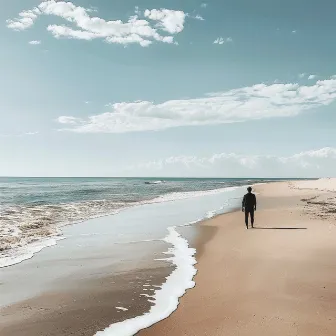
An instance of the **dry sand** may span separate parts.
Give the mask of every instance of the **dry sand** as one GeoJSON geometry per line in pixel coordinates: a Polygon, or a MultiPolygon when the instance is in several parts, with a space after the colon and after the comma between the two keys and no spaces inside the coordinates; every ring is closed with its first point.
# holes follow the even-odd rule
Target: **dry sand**
{"type": "Polygon", "coordinates": [[[246,230],[241,212],[230,213],[205,222],[201,225],[217,231],[215,235],[207,242],[198,258],[198,273],[195,279],[196,287],[188,292],[181,300],[179,307],[169,318],[139,333],[140,336],[186,335],[237,336],[336,336],[336,211],[335,194],[321,190],[336,190],[336,180],[323,181],[319,186],[319,181],[301,184],[296,182],[277,183],[257,186],[258,208],[256,215],[256,228],[246,230]]]}

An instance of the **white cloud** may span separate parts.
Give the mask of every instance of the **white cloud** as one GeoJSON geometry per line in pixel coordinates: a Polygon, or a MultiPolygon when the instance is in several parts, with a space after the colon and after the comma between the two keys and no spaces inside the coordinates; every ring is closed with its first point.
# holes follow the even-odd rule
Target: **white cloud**
{"type": "Polygon", "coordinates": [[[33,132],[29,132],[16,134],[0,134],[0,137],[17,137],[30,136],[39,134],[39,132],[37,131],[33,132]]]}
{"type": "Polygon", "coordinates": [[[295,34],[298,32],[295,30],[293,30],[292,33],[295,34]]]}
{"type": "Polygon", "coordinates": [[[316,78],[318,76],[314,75],[309,75],[308,78],[310,80],[312,80],[316,78]]]}
{"type": "Polygon", "coordinates": [[[306,73],[300,73],[299,76],[300,79],[304,78],[306,75],[306,73]]]}
{"type": "Polygon", "coordinates": [[[198,14],[198,16],[197,14],[194,18],[198,20],[204,21],[205,20],[202,16],[198,14]]]}
{"type": "Polygon", "coordinates": [[[206,3],[202,3],[201,6],[203,8],[205,8],[209,5],[206,3]]]}
{"type": "Polygon", "coordinates": [[[101,18],[88,15],[96,11],[75,5],[71,2],[49,0],[41,3],[37,8],[19,13],[19,17],[13,20],[7,20],[7,26],[12,29],[17,30],[24,30],[30,28],[35,22],[40,15],[57,16],[74,25],[75,29],[65,25],[60,25],[52,24],[48,25],[47,30],[56,38],[68,38],[85,40],[102,39],[109,43],[128,44],[135,43],[145,47],[151,44],[155,41],[170,44],[174,42],[174,35],[183,31],[186,15],[183,11],[164,9],[156,10],[158,9],[146,10],[143,19],[139,17],[140,13],[138,8],[136,8],[137,15],[130,17],[126,23],[120,20],[111,21],[107,21],[101,18]],[[160,31],[171,34],[172,35],[162,35],[160,31]]]}
{"type": "Polygon", "coordinates": [[[318,177],[333,176],[336,169],[336,148],[326,148],[303,152],[289,156],[281,157],[270,155],[244,155],[233,153],[220,153],[205,157],[187,156],[179,156],[173,157],[141,163],[127,168],[132,176],[132,173],[140,173],[147,176],[174,176],[217,177],[219,176],[226,177],[318,177]]]}
{"type": "Polygon", "coordinates": [[[22,134],[24,135],[35,135],[40,133],[38,132],[28,132],[26,133],[22,134]]]}
{"type": "Polygon", "coordinates": [[[219,37],[213,42],[213,44],[217,44],[221,45],[225,43],[228,43],[233,42],[233,39],[230,37],[227,38],[219,37]]]}
{"type": "Polygon", "coordinates": [[[33,40],[28,43],[31,45],[40,45],[41,43],[41,41],[37,40],[33,40]]]}
{"type": "Polygon", "coordinates": [[[150,10],[146,9],[144,13],[145,17],[158,22],[157,26],[163,30],[169,33],[173,34],[180,33],[184,29],[184,25],[186,14],[182,11],[178,11],[166,9],[154,9],[150,10]]]}
{"type": "Polygon", "coordinates": [[[19,17],[14,20],[7,20],[7,27],[16,30],[21,31],[19,30],[24,30],[32,26],[40,13],[39,9],[35,8],[32,10],[23,11],[19,13],[19,17]]]}
{"type": "Polygon", "coordinates": [[[336,100],[336,79],[318,80],[314,85],[306,86],[292,83],[284,84],[280,83],[260,84],[227,91],[209,94],[203,98],[172,100],[157,104],[148,101],[124,102],[112,104],[108,107],[109,111],[101,114],[91,116],[86,119],[82,119],[66,116],[60,117],[58,121],[65,124],[72,124],[68,130],[80,133],[118,133],[142,131],[159,130],[182,126],[192,126],[222,124],[277,117],[292,117],[311,109],[328,105],[336,100]]]}
{"type": "Polygon", "coordinates": [[[69,116],[60,116],[60,118],[59,116],[57,120],[59,123],[66,124],[76,124],[80,122],[80,119],[78,118],[73,117],[69,116]]]}

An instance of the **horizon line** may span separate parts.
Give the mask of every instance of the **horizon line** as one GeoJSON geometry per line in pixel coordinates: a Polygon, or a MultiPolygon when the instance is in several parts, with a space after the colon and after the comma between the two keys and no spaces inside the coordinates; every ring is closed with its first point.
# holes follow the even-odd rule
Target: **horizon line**
{"type": "Polygon", "coordinates": [[[119,178],[132,179],[143,178],[154,179],[152,178],[159,179],[182,179],[180,178],[187,179],[310,179],[331,178],[329,177],[292,177],[250,177],[252,176],[244,177],[245,176],[237,177],[203,177],[201,176],[197,177],[175,176],[13,176],[1,175],[0,178],[115,178],[115,179],[119,178]]]}

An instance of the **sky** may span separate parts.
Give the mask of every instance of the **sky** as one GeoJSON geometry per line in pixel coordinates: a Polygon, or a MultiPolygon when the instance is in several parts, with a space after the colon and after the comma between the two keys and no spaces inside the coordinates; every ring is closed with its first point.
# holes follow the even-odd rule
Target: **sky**
{"type": "Polygon", "coordinates": [[[230,0],[169,0],[126,0],[120,1],[98,0],[49,1],[13,0],[3,2],[0,14],[0,71],[0,116],[0,176],[168,176],[195,177],[326,177],[334,175],[336,170],[336,47],[334,42],[336,2],[329,0],[314,1],[300,0],[230,0]]]}

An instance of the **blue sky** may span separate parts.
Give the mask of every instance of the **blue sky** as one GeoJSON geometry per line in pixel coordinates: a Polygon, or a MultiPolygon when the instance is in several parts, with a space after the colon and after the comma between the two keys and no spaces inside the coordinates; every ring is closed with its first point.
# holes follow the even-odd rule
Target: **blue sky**
{"type": "Polygon", "coordinates": [[[2,119],[0,130],[1,175],[32,176],[224,176],[330,176],[336,169],[336,116],[334,111],[336,96],[336,49],[333,44],[336,23],[333,17],[336,7],[334,1],[247,1],[142,1],[74,0],[70,2],[55,1],[13,0],[2,5],[0,33],[2,48],[0,55],[1,77],[0,111],[2,119]]]}

